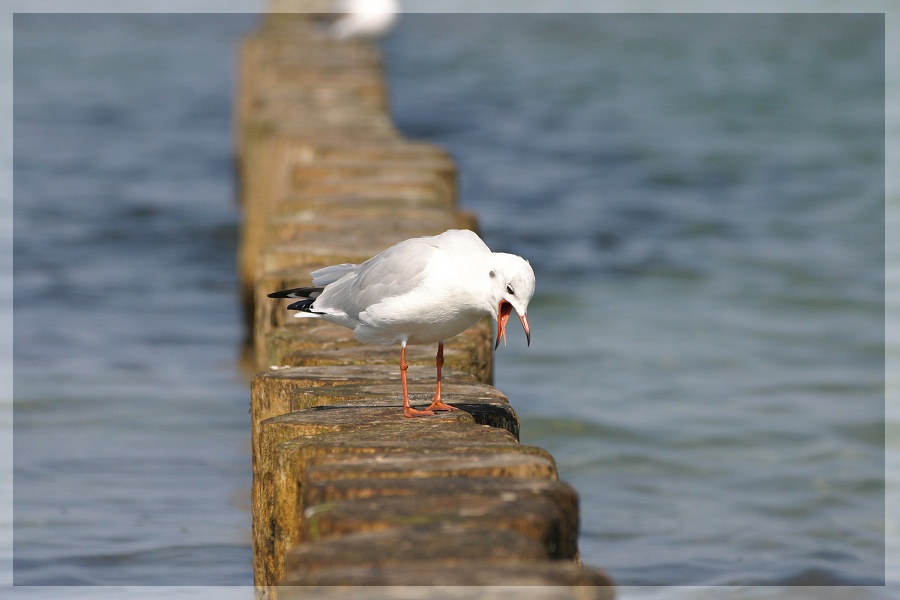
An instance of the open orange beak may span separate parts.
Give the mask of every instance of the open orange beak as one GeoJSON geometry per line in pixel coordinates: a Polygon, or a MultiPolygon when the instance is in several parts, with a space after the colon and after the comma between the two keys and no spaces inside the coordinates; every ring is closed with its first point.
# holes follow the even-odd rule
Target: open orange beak
{"type": "MultiPolygon", "coordinates": [[[[495,346],[495,351],[499,346],[501,338],[506,345],[506,324],[509,318],[510,313],[513,309],[512,304],[502,299],[498,308],[498,316],[497,318],[498,328],[495,346]]],[[[527,319],[527,315],[518,315],[526,335],[527,343],[530,347],[530,327],[527,319]]]]}

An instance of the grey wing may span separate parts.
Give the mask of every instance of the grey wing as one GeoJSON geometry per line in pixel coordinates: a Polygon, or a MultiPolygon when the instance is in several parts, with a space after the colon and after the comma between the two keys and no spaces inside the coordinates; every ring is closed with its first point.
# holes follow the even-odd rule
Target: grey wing
{"type": "Polygon", "coordinates": [[[353,318],[357,318],[366,309],[389,298],[403,295],[415,289],[423,280],[432,257],[437,249],[418,238],[404,241],[391,247],[348,272],[344,277],[328,286],[316,302],[316,310],[331,309],[337,310],[353,318]]]}
{"type": "Polygon", "coordinates": [[[311,274],[314,284],[318,286],[324,286],[333,283],[342,277],[358,269],[360,265],[348,263],[341,264],[325,267],[312,272],[311,274]]]}

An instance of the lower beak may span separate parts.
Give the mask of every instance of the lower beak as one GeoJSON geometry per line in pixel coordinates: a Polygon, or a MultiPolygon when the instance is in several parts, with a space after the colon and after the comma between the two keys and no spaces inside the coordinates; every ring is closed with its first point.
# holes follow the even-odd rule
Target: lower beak
{"type": "Polygon", "coordinates": [[[527,344],[530,348],[530,329],[526,313],[519,316],[524,331],[526,335],[527,344]]]}
{"type": "MultiPolygon", "coordinates": [[[[498,314],[497,318],[498,328],[495,346],[495,351],[499,346],[501,339],[506,343],[506,326],[510,313],[514,309],[510,303],[502,300],[498,308],[498,314]]],[[[530,327],[527,319],[527,315],[518,315],[526,335],[527,343],[530,347],[530,327]]]]}

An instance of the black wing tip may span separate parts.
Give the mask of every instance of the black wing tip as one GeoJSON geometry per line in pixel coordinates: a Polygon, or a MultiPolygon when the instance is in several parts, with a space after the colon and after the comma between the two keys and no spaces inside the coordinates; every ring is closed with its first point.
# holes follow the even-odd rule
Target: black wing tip
{"type": "Polygon", "coordinates": [[[287,310],[293,310],[316,314],[312,308],[313,304],[324,289],[323,287],[303,287],[277,291],[266,295],[271,298],[282,299],[286,298],[291,299],[298,299],[300,300],[287,306],[287,310]]]}
{"type": "Polygon", "coordinates": [[[313,303],[315,299],[309,298],[293,303],[287,306],[287,310],[294,310],[306,312],[312,312],[311,308],[313,303]]]}
{"type": "Polygon", "coordinates": [[[301,288],[295,288],[277,291],[267,294],[267,297],[279,299],[284,298],[313,298],[318,296],[323,291],[324,287],[303,287],[301,288]]]}

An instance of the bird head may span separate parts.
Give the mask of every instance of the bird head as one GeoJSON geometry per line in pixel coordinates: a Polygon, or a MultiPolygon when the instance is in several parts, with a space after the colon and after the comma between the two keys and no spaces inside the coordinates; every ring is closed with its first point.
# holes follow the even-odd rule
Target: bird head
{"type": "Polygon", "coordinates": [[[527,260],[515,255],[495,252],[492,256],[492,265],[489,273],[494,299],[491,309],[498,325],[495,349],[499,346],[500,340],[506,341],[506,324],[512,311],[515,310],[521,322],[526,335],[528,345],[530,345],[530,329],[527,317],[527,308],[535,290],[535,277],[534,272],[527,260]]]}

